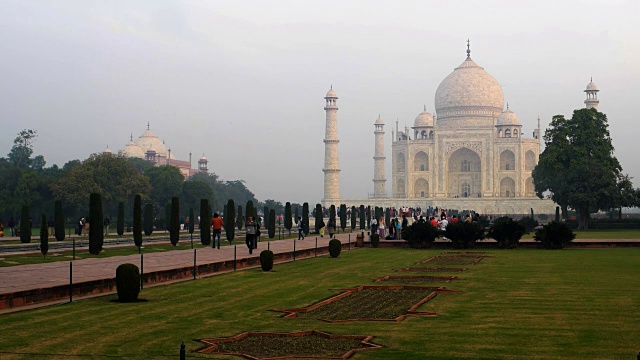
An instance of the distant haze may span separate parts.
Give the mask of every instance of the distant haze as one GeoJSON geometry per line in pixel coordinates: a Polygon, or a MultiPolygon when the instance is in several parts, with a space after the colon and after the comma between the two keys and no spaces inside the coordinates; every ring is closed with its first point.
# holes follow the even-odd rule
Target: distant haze
{"type": "Polygon", "coordinates": [[[210,160],[209,169],[225,180],[243,179],[259,199],[316,203],[323,198],[324,121],[324,96],[331,84],[339,96],[338,131],[340,139],[341,197],[362,198],[373,191],[374,122],[380,113],[386,124],[387,187],[390,191],[390,139],[397,118],[401,127],[410,126],[424,105],[433,114],[434,95],[439,83],[465,59],[467,37],[471,40],[471,57],[502,84],[506,100],[519,117],[526,137],[531,137],[538,114],[545,129],[554,114],[570,116],[573,110],[584,106],[584,89],[592,76],[599,89],[600,111],[607,114],[617,158],[639,186],[640,171],[638,109],[640,74],[640,1],[568,1],[322,1],[44,1],[4,0],[0,4],[0,156],[6,156],[18,131],[27,127],[39,131],[34,154],[42,154],[50,165],[84,158],[108,146],[115,151],[123,148],[132,132],[135,139],[146,129],[147,122],[178,159],[187,160],[190,150],[194,155],[194,165],[203,152],[210,160]]]}

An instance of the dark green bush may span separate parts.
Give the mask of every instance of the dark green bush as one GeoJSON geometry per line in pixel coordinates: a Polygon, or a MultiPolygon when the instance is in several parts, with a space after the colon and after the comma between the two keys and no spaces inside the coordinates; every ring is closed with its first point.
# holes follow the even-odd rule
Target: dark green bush
{"type": "Polygon", "coordinates": [[[569,228],[565,223],[552,221],[548,224],[543,226],[543,228],[537,231],[534,236],[534,240],[540,242],[545,249],[562,249],[575,238],[576,235],[569,228]]]}
{"type": "Polygon", "coordinates": [[[263,271],[268,271],[272,270],[274,262],[274,254],[272,251],[268,250],[263,250],[260,254],[260,261],[261,267],[263,271]]]}
{"type": "Polygon", "coordinates": [[[116,270],[116,283],[118,299],[121,302],[133,302],[137,301],[140,290],[140,277],[139,268],[135,265],[130,263],[126,263],[118,266],[116,270]]]}
{"type": "MultiPolygon", "coordinates": [[[[487,236],[496,240],[499,248],[506,249],[517,248],[521,238],[526,232],[525,226],[519,221],[515,221],[508,217],[501,217],[495,220],[488,233],[487,236]]],[[[532,218],[527,218],[532,220],[532,218]]]]}
{"type": "Polygon", "coordinates": [[[411,248],[424,248],[431,247],[431,245],[435,240],[435,239],[441,235],[441,231],[434,227],[429,222],[423,221],[422,222],[418,221],[409,226],[401,232],[402,238],[406,240],[411,248]]]}
{"type": "Polygon", "coordinates": [[[380,238],[379,234],[375,233],[370,236],[370,238],[371,246],[374,248],[378,248],[380,242],[380,238]]]}
{"type": "Polygon", "coordinates": [[[339,256],[341,251],[341,242],[337,239],[333,239],[329,241],[329,251],[331,258],[335,258],[339,256]]]}
{"type": "Polygon", "coordinates": [[[474,221],[472,222],[461,221],[448,224],[444,236],[451,241],[455,248],[461,248],[465,249],[473,247],[476,241],[484,239],[484,227],[478,222],[474,221]]]}
{"type": "Polygon", "coordinates": [[[530,232],[534,230],[539,224],[536,220],[532,218],[527,216],[528,217],[524,217],[519,220],[518,219],[518,223],[524,226],[526,232],[530,232]]]}

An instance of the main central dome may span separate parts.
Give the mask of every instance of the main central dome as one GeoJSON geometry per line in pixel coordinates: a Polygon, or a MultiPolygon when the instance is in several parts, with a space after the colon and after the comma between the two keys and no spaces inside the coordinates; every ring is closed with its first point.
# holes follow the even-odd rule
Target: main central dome
{"type": "Polygon", "coordinates": [[[467,59],[441,82],[437,89],[435,96],[435,106],[437,115],[439,120],[451,116],[488,116],[492,117],[497,116],[502,112],[504,104],[504,96],[500,84],[489,74],[481,67],[476,64],[469,56],[467,59]]]}

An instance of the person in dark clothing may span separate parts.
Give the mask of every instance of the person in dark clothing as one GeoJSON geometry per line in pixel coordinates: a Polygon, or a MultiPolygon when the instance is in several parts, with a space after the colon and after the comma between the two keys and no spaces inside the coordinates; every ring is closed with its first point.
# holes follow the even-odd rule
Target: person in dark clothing
{"type": "Polygon", "coordinates": [[[246,224],[246,244],[249,250],[249,254],[252,254],[253,249],[255,248],[256,228],[256,224],[251,216],[249,216],[247,221],[246,224]]]}
{"type": "Polygon", "coordinates": [[[402,229],[404,232],[408,226],[408,221],[407,217],[403,215],[402,220],[402,229]]]}
{"type": "Polygon", "coordinates": [[[107,236],[109,231],[110,220],[108,216],[107,215],[104,219],[103,224],[104,224],[105,236],[107,236]]]}
{"type": "Polygon", "coordinates": [[[11,231],[11,237],[16,236],[15,232],[15,228],[16,224],[14,219],[12,216],[9,220],[8,224],[7,224],[11,231]]]}
{"type": "Polygon", "coordinates": [[[51,217],[50,216],[47,223],[48,229],[48,235],[49,237],[53,237],[55,233],[55,222],[53,218],[51,217]]]}

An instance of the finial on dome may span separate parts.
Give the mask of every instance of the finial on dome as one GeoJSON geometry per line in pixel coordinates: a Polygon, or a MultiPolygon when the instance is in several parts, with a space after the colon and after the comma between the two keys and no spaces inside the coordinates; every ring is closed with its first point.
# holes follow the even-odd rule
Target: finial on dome
{"type": "Polygon", "coordinates": [[[426,113],[426,104],[424,104],[424,110],[426,113]]]}
{"type": "Polygon", "coordinates": [[[133,141],[133,137],[131,132],[130,137],[130,141],[133,141]]]}
{"type": "Polygon", "coordinates": [[[470,47],[470,41],[468,38],[467,43],[467,59],[470,59],[470,52],[471,54],[470,47]]]}
{"type": "Polygon", "coordinates": [[[508,101],[506,105],[507,109],[508,111],[509,109],[509,105],[508,101]]]}
{"type": "Polygon", "coordinates": [[[331,83],[330,90],[332,90],[332,85],[331,83]]]}
{"type": "Polygon", "coordinates": [[[147,128],[149,131],[150,127],[150,123],[148,120],[147,128]]]}
{"type": "Polygon", "coordinates": [[[592,77],[590,78],[590,82],[593,82],[592,77]]]}

